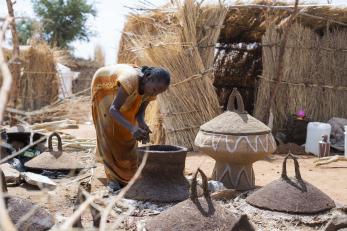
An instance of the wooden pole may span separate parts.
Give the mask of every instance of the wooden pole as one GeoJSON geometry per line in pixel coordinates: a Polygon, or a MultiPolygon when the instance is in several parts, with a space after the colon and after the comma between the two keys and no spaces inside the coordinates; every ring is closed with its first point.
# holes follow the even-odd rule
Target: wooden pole
{"type": "Polygon", "coordinates": [[[284,61],[284,55],[289,32],[291,26],[294,22],[295,19],[298,14],[298,6],[299,0],[296,0],[295,3],[294,10],[292,14],[285,25],[283,27],[283,34],[282,38],[280,42],[279,52],[278,61],[278,65],[276,73],[275,85],[272,92],[270,92],[270,98],[267,111],[268,115],[268,124],[272,124],[273,122],[273,116],[271,115],[272,111],[272,107],[273,107],[276,95],[283,77],[284,61]]]}
{"type": "MultiPolygon", "coordinates": [[[[19,94],[18,84],[20,76],[21,63],[20,60],[20,52],[18,36],[17,34],[15,18],[13,8],[13,4],[12,0],[6,0],[7,4],[8,12],[10,18],[11,16],[12,20],[10,26],[12,37],[13,48],[12,53],[12,57],[10,61],[9,62],[10,67],[12,76],[12,84],[10,96],[9,105],[11,105],[11,107],[15,108],[19,105],[17,105],[18,101],[18,92],[19,94]]],[[[10,121],[11,125],[14,125],[15,122],[12,118],[10,121]]]]}

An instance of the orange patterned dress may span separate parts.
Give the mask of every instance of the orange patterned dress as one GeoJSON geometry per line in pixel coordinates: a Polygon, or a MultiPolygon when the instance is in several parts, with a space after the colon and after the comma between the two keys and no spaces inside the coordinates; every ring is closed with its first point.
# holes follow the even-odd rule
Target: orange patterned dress
{"type": "Polygon", "coordinates": [[[141,70],[131,65],[123,64],[101,67],[94,75],[91,86],[92,102],[92,114],[97,136],[97,159],[104,163],[106,176],[110,180],[116,180],[122,184],[126,184],[133,176],[137,169],[137,159],[136,154],[137,142],[132,136],[129,130],[124,127],[113,118],[109,112],[110,107],[116,97],[119,86],[122,86],[129,96],[123,105],[120,110],[124,118],[134,125],[136,124],[136,116],[143,101],[153,100],[154,98],[147,98],[138,93],[138,87],[139,81],[138,77],[141,73],[141,70]]]}

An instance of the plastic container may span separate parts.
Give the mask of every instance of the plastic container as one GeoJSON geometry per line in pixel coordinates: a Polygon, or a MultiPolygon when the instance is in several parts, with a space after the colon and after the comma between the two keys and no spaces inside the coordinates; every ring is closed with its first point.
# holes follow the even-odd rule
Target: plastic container
{"type": "Polygon", "coordinates": [[[305,152],[307,153],[311,153],[317,156],[319,156],[319,143],[324,135],[327,135],[328,137],[327,141],[330,142],[331,125],[326,123],[314,122],[309,122],[307,128],[307,132],[305,148],[305,152]]]}

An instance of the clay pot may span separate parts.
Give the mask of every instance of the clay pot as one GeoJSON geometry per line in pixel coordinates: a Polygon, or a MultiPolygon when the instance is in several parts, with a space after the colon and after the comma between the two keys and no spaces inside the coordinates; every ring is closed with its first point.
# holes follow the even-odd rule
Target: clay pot
{"type": "Polygon", "coordinates": [[[290,213],[309,214],[313,214],[325,211],[335,207],[334,201],[316,187],[305,181],[301,177],[298,161],[291,153],[285,157],[283,164],[282,174],[280,179],[274,181],[247,197],[246,201],[250,204],[256,207],[268,210],[290,213]],[[295,178],[288,178],[286,170],[286,162],[289,157],[294,160],[295,172],[295,178]]]}
{"type": "Polygon", "coordinates": [[[209,193],[207,184],[207,177],[199,168],[193,178],[191,186],[191,194],[190,198],[170,208],[159,215],[149,220],[145,227],[149,231],[177,230],[184,231],[199,231],[203,230],[206,231],[219,230],[242,231],[254,231],[253,225],[249,221],[247,215],[241,215],[240,217],[236,217],[232,212],[224,208],[212,200],[209,193]],[[203,184],[202,185],[204,198],[198,198],[197,194],[197,174],[199,171],[201,175],[203,184]]]}
{"type": "Polygon", "coordinates": [[[48,151],[44,152],[25,163],[25,167],[30,169],[43,170],[64,171],[77,170],[85,168],[81,163],[80,156],[78,152],[68,153],[64,152],[62,148],[62,142],[59,134],[54,132],[49,136],[48,141],[48,151]],[[52,139],[54,137],[56,137],[58,141],[58,150],[53,150],[52,139]]]}
{"type": "Polygon", "coordinates": [[[145,153],[148,153],[147,161],[144,168],[141,173],[140,177],[136,180],[134,184],[125,195],[126,198],[157,202],[173,202],[182,201],[189,197],[189,184],[183,173],[185,165],[185,161],[187,152],[187,149],[179,146],[161,145],[153,145],[151,146],[145,146],[137,149],[138,158],[140,163],[145,153]]]}
{"type": "Polygon", "coordinates": [[[270,128],[258,120],[248,114],[244,109],[243,99],[235,87],[230,96],[228,104],[228,111],[227,111],[201,126],[199,131],[195,140],[195,145],[198,150],[210,156],[216,160],[216,164],[214,170],[213,179],[223,182],[225,187],[240,190],[247,190],[255,188],[255,178],[252,166],[254,162],[260,160],[269,155],[276,149],[276,144],[272,135],[270,128]],[[235,98],[237,102],[238,109],[235,108],[235,98]]]}

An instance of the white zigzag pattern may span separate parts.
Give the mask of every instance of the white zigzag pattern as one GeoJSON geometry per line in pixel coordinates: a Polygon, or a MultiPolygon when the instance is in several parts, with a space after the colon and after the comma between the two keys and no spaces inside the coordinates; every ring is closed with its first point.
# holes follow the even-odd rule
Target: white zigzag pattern
{"type": "MultiPolygon", "coordinates": [[[[219,144],[221,140],[225,140],[225,142],[226,148],[228,152],[232,153],[236,151],[240,142],[244,139],[252,150],[257,153],[261,147],[265,152],[269,151],[269,144],[270,142],[274,150],[275,148],[275,141],[272,135],[270,134],[266,134],[265,141],[265,145],[259,135],[255,135],[254,146],[253,146],[251,140],[250,142],[249,136],[239,136],[236,140],[235,142],[229,142],[231,141],[235,141],[230,137],[232,136],[224,135],[213,135],[211,144],[214,151],[217,151],[219,144]],[[232,147],[230,143],[235,143],[232,147]]],[[[203,133],[199,133],[196,138],[197,143],[198,143],[203,147],[208,147],[210,146],[207,142],[209,138],[207,135],[204,140],[203,137],[203,133]]]]}

